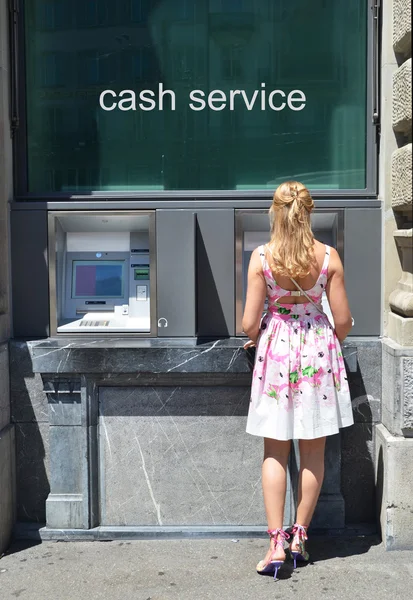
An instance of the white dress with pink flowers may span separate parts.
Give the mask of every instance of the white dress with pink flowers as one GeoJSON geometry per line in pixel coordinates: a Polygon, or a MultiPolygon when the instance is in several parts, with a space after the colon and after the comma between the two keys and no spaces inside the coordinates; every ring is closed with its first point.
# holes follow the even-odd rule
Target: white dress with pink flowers
{"type": "MultiPolygon", "coordinates": [[[[265,256],[265,247],[260,245],[259,250],[267,286],[268,310],[262,321],[257,346],[246,432],[251,434],[280,440],[297,439],[312,439],[338,433],[339,429],[354,424],[348,382],[340,343],[326,315],[321,313],[310,303],[282,305],[276,302],[279,298],[290,295],[291,291],[282,288],[276,284],[265,256]]],[[[318,279],[314,287],[306,291],[313,301],[321,308],[322,296],[327,283],[330,248],[326,245],[326,256],[318,279]]]]}

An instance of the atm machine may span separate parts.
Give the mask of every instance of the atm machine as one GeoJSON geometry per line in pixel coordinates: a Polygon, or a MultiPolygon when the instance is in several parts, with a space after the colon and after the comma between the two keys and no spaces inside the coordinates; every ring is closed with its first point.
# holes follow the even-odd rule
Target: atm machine
{"type": "Polygon", "coordinates": [[[149,336],[153,331],[155,287],[155,251],[154,214],[149,211],[137,211],[125,213],[93,212],[68,212],[53,212],[49,214],[49,267],[51,319],[52,331],[57,334],[120,333],[140,333],[149,336]]]}
{"type": "MultiPolygon", "coordinates": [[[[236,335],[240,336],[244,335],[241,325],[246,296],[248,267],[253,250],[260,245],[268,243],[270,239],[270,224],[267,210],[242,209],[236,211],[235,222],[236,250],[236,335]]],[[[344,209],[315,209],[311,215],[312,228],[315,236],[318,240],[337,249],[343,261],[344,237],[344,209]]],[[[327,298],[324,292],[322,303],[324,309],[332,324],[333,319],[327,298]]]]}

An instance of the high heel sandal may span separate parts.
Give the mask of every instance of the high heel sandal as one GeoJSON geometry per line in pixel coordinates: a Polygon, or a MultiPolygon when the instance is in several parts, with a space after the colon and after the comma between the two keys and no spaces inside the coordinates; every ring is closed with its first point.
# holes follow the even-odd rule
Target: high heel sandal
{"type": "Polygon", "coordinates": [[[270,538],[275,540],[275,544],[273,549],[271,553],[269,561],[265,562],[265,560],[260,561],[257,565],[256,569],[259,574],[263,574],[274,573],[274,580],[276,580],[278,571],[284,562],[284,560],[277,559],[273,558],[278,544],[284,549],[284,541],[288,539],[290,536],[288,533],[281,529],[276,529],[274,530],[268,530],[267,532],[270,536],[270,538]],[[282,539],[277,539],[280,537],[282,539]]]}
{"type": "Polygon", "coordinates": [[[292,536],[293,538],[290,544],[290,553],[294,562],[294,570],[296,567],[297,560],[308,562],[309,560],[309,553],[305,549],[305,542],[308,538],[307,535],[307,531],[308,527],[295,523],[292,530],[292,536]],[[292,544],[298,544],[300,550],[291,550],[292,544]]]}

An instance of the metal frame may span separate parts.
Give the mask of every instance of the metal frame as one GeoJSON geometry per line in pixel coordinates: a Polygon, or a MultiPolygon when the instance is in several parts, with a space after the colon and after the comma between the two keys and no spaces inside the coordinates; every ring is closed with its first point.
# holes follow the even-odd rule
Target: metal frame
{"type": "MultiPolygon", "coordinates": [[[[242,330],[243,302],[243,261],[242,254],[243,250],[242,229],[242,217],[246,214],[268,214],[268,210],[247,209],[235,211],[235,322],[235,336],[245,337],[245,333],[242,330]]],[[[345,217],[343,208],[332,209],[324,208],[316,208],[314,212],[320,213],[324,212],[335,213],[337,216],[337,250],[344,265],[344,221],[345,217]]]]}
{"type": "MultiPolygon", "coordinates": [[[[270,200],[272,190],[243,191],[229,190],[192,190],[153,192],[99,192],[90,190],[87,194],[55,193],[48,195],[28,192],[27,151],[26,78],[24,7],[24,0],[15,0],[18,5],[17,13],[19,17],[17,25],[18,37],[15,44],[15,54],[11,61],[19,66],[15,90],[18,101],[18,120],[19,126],[16,130],[16,141],[14,151],[16,201],[39,201],[52,200],[64,203],[64,208],[79,208],[76,202],[88,200],[91,205],[93,202],[120,199],[117,201],[139,199],[146,200],[145,208],[156,208],[147,204],[156,202],[157,207],[182,208],[190,208],[189,203],[204,200],[204,206],[218,199],[232,199],[227,205],[234,208],[241,208],[238,202],[249,199],[249,205],[259,208],[263,202],[270,200]]],[[[377,0],[365,0],[369,13],[367,17],[367,60],[366,129],[366,189],[321,190],[311,189],[314,199],[332,198],[352,199],[361,198],[377,198],[377,174],[378,154],[377,143],[378,109],[376,100],[378,81],[377,48],[379,23],[376,10],[377,0]]],[[[93,205],[87,207],[93,209],[93,205]]]]}
{"type": "MultiPolygon", "coordinates": [[[[56,241],[55,218],[67,214],[88,214],[84,211],[64,211],[52,211],[48,213],[48,261],[49,283],[49,304],[50,336],[78,338],[83,337],[87,338],[94,337],[104,338],[111,337],[158,337],[157,324],[157,295],[156,250],[156,220],[155,211],[144,210],[129,212],[130,216],[138,213],[149,216],[149,264],[151,276],[150,281],[150,332],[113,332],[109,333],[103,332],[62,333],[57,331],[57,297],[56,292],[57,288],[56,275],[56,255],[55,251],[56,241]]],[[[109,211],[98,210],[92,212],[93,216],[107,216],[109,211]]],[[[128,214],[128,211],[119,212],[121,211],[110,211],[110,214],[114,216],[120,215],[124,216],[128,214]]]]}

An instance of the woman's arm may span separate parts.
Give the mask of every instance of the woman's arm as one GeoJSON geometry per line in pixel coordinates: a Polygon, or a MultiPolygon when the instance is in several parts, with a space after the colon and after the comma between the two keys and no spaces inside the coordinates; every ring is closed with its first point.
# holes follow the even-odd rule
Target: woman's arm
{"type": "Polygon", "coordinates": [[[326,288],[326,292],[335,324],[335,331],[340,343],[345,339],[352,327],[352,319],[345,288],[344,271],[342,263],[337,251],[331,247],[330,254],[329,272],[331,273],[326,288]]]}
{"type": "Polygon", "coordinates": [[[262,269],[261,261],[258,248],[252,252],[248,270],[248,281],[246,301],[242,323],[242,329],[251,340],[256,344],[259,334],[259,328],[264,306],[267,291],[265,279],[262,269]]]}

